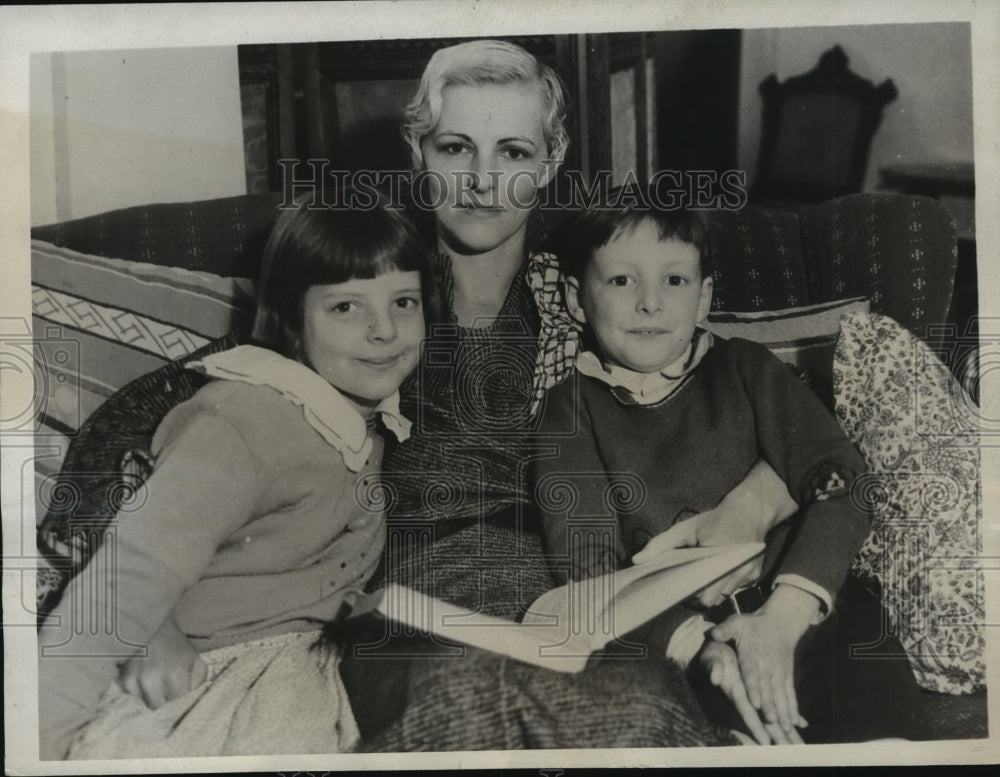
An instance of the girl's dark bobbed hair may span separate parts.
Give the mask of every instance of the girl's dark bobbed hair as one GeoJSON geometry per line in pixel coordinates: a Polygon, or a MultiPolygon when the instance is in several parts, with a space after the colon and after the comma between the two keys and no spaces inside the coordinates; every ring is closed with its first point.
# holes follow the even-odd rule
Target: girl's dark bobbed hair
{"type": "Polygon", "coordinates": [[[427,248],[415,226],[401,209],[389,209],[385,198],[368,190],[361,195],[348,190],[339,202],[372,203],[370,207],[327,207],[310,193],[297,198],[291,208],[282,210],[276,221],[264,250],[252,338],[254,342],[289,358],[302,360],[303,306],[305,295],[311,286],[342,283],[354,279],[371,279],[392,270],[420,272],[424,312],[428,325],[436,319],[437,304],[427,248]]]}

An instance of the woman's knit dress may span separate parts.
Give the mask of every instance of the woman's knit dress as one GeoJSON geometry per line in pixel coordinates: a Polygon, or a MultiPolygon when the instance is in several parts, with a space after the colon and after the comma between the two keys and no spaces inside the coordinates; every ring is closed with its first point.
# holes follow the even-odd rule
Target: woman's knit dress
{"type": "MultiPolygon", "coordinates": [[[[480,612],[517,620],[534,598],[555,585],[546,567],[526,473],[537,448],[532,410],[540,318],[523,270],[514,281],[498,318],[489,327],[463,328],[452,322],[435,326],[418,371],[403,387],[402,412],[414,422],[412,437],[403,445],[388,444],[382,467],[388,517],[387,549],[382,574],[372,582],[393,581],[480,612]]],[[[350,656],[341,667],[360,724],[381,730],[361,746],[371,752],[540,748],[692,746],[731,743],[726,734],[708,725],[679,668],[652,652],[645,658],[604,658],[578,675],[562,674],[468,647],[463,655],[422,655],[412,658],[350,656]]],[[[435,265],[446,311],[451,309],[452,280],[447,259],[435,265]]]]}

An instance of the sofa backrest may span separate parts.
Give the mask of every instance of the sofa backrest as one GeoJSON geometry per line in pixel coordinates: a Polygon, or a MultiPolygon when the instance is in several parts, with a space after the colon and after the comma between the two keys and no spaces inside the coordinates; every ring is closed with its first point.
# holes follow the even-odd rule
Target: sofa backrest
{"type": "Polygon", "coordinates": [[[805,306],[812,302],[806,275],[798,214],[788,211],[748,207],[738,211],[716,211],[711,216],[710,248],[713,271],[713,310],[732,311],[763,311],[805,306]]]}
{"type": "MultiPolygon", "coordinates": [[[[872,310],[892,317],[919,336],[929,340],[927,326],[945,322],[951,300],[957,259],[957,235],[954,220],[937,201],[924,197],[890,194],[854,194],[794,212],[747,207],[739,211],[714,211],[711,242],[715,284],[713,310],[752,311],[783,309],[860,296],[869,297],[872,310]]],[[[202,201],[139,206],[32,229],[32,237],[84,253],[231,276],[258,277],[261,253],[283,195],[271,193],[202,201]]]]}
{"type": "Polygon", "coordinates": [[[934,339],[927,327],[945,323],[952,297],[957,259],[957,230],[953,217],[934,199],[893,194],[857,194],[800,209],[798,213],[749,207],[739,212],[720,212],[712,216],[718,226],[712,240],[715,285],[713,309],[754,311],[815,304],[859,296],[868,297],[873,311],[890,316],[924,339],[934,339]]]}
{"type": "Polygon", "coordinates": [[[889,194],[860,194],[831,200],[808,209],[801,216],[803,256],[811,304],[860,295],[868,297],[873,311],[890,316],[918,336],[930,342],[940,339],[941,326],[946,322],[953,293],[958,256],[956,222],[938,201],[926,197],[889,194]]]}
{"type": "Polygon", "coordinates": [[[258,277],[262,252],[283,196],[279,193],[265,193],[191,202],[154,204],[125,208],[78,219],[32,228],[30,237],[86,254],[213,273],[225,277],[258,277]]]}

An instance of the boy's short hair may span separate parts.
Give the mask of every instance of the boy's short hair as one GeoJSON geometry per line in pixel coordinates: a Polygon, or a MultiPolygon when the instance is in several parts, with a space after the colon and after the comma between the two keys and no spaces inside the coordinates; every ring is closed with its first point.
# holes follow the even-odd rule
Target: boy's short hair
{"type": "Polygon", "coordinates": [[[474,40],[438,50],[430,59],[423,73],[417,90],[404,113],[403,135],[410,148],[415,167],[420,167],[422,160],[421,142],[436,127],[440,116],[443,88],[452,85],[502,85],[522,83],[538,83],[544,104],[543,128],[549,159],[561,163],[570,140],[565,126],[566,104],[565,88],[558,74],[550,67],[537,61],[533,55],[516,44],[498,40],[474,40]]]}
{"type": "Polygon", "coordinates": [[[661,242],[673,239],[694,245],[699,255],[699,270],[703,279],[711,276],[711,262],[708,235],[708,218],[704,211],[683,208],[667,210],[644,204],[656,201],[652,197],[639,198],[623,193],[621,187],[611,190],[607,200],[574,215],[564,223],[557,250],[562,274],[581,281],[595,252],[619,236],[631,234],[641,223],[648,221],[657,226],[661,242]]]}
{"type": "Polygon", "coordinates": [[[305,294],[311,286],[342,283],[352,279],[371,279],[390,271],[417,271],[421,275],[423,306],[428,327],[436,316],[436,300],[427,247],[409,217],[399,209],[389,210],[381,193],[372,208],[347,208],[311,207],[315,195],[308,193],[296,199],[293,208],[282,210],[276,221],[264,250],[252,340],[289,358],[301,359],[304,322],[303,309],[305,294]]]}

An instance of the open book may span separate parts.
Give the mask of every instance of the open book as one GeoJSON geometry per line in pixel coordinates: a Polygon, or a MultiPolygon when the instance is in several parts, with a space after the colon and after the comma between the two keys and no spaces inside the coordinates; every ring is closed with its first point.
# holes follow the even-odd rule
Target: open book
{"type": "Polygon", "coordinates": [[[712,547],[670,549],[640,564],[602,576],[568,583],[536,598],[521,623],[477,613],[393,583],[357,601],[354,615],[373,611],[420,632],[429,632],[446,640],[475,646],[557,671],[572,673],[582,671],[591,655],[761,553],[765,548],[763,542],[712,547]]]}

